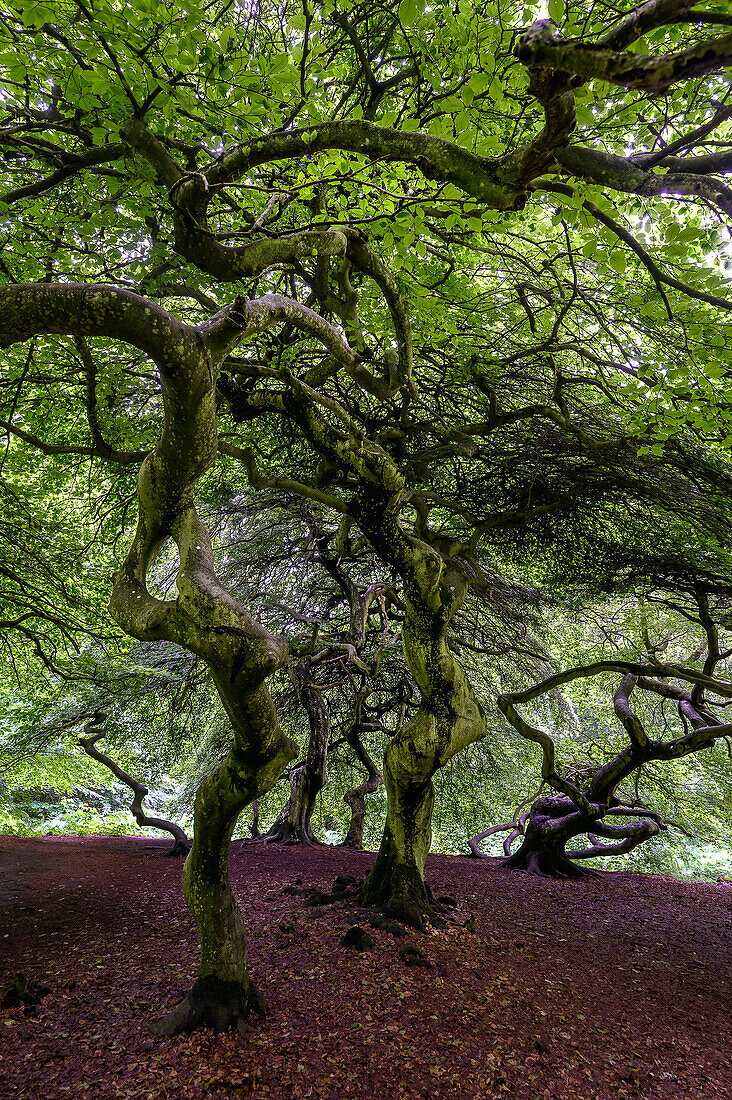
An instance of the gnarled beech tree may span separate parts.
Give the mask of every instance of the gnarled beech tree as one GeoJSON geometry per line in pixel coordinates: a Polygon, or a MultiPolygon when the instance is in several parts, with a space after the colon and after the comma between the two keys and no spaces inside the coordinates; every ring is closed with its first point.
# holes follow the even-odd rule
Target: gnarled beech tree
{"type": "Polygon", "coordinates": [[[727,655],[720,652],[718,628],[710,612],[708,594],[697,586],[696,595],[700,621],[706,632],[706,653],[702,670],[672,663],[609,661],[567,670],[521,692],[499,696],[498,705],[512,726],[525,738],[542,746],[542,780],[557,793],[537,798],[526,813],[517,814],[512,822],[496,826],[482,835],[507,829],[504,865],[540,876],[578,878],[592,872],[577,861],[626,853],[668,828],[660,813],[620,795],[619,786],[650,762],[677,760],[713,746],[718,738],[732,735],[732,725],[715,712],[732,698],[732,684],[714,675],[716,669],[727,655]],[[605,763],[563,774],[556,769],[554,740],[547,732],[529,724],[516,709],[519,704],[526,703],[577,679],[603,676],[611,671],[623,674],[612,698],[615,715],[628,736],[628,745],[616,752],[608,751],[605,763]],[[660,739],[649,736],[631,701],[633,693],[643,692],[675,703],[681,728],[675,736],[660,739]],[[566,850],[567,843],[586,833],[590,842],[586,848],[566,850]],[[511,848],[518,837],[523,837],[519,848],[512,854],[511,848]]]}
{"type": "MultiPolygon", "coordinates": [[[[218,582],[208,533],[195,512],[194,485],[214,461],[217,452],[216,377],[226,356],[246,336],[276,323],[287,312],[301,324],[321,330],[325,322],[277,295],[247,302],[239,300],[198,328],[184,325],[154,303],[127,291],[105,286],[39,284],[7,287],[0,291],[0,342],[5,348],[41,333],[55,332],[85,337],[110,337],[143,350],[157,366],[163,395],[164,420],[159,442],[142,464],[138,478],[139,515],[136,534],[123,566],[115,575],[110,606],[113,617],[128,633],[141,640],[170,640],[201,656],[209,666],[233,729],[233,742],[228,757],[202,782],[196,798],[194,843],[183,871],[184,892],[201,937],[201,967],[188,998],[156,1027],[159,1032],[185,1030],[204,1022],[219,1030],[244,1019],[252,1007],[262,1008],[261,999],[247,972],[243,923],[230,887],[227,871],[229,842],[241,809],[275,784],[289,760],[297,754],[296,745],[281,732],[265,681],[286,659],[286,643],[265,630],[218,582]],[[179,560],[176,601],[163,601],[152,596],[146,585],[147,572],[166,541],[174,540],[179,560]]],[[[343,342],[327,324],[321,331],[332,350],[341,352],[343,342]]]]}

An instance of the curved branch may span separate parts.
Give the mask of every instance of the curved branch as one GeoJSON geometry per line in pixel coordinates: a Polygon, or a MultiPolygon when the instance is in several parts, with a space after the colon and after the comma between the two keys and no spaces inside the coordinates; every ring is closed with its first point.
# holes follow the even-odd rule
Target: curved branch
{"type": "Polygon", "coordinates": [[[678,196],[703,199],[715,205],[727,215],[732,217],[732,190],[716,178],[690,173],[673,173],[657,174],[646,171],[631,160],[596,149],[582,146],[571,146],[555,151],[556,160],[576,177],[590,180],[617,191],[645,197],[678,196]]]}
{"type": "Polygon", "coordinates": [[[128,290],[104,284],[79,284],[19,283],[0,287],[0,347],[7,347],[35,336],[54,334],[109,337],[129,344],[148,354],[159,366],[173,358],[187,359],[195,343],[194,330],[176,319],[153,301],[128,290]]]}
{"type": "MultiPolygon", "coordinates": [[[[411,378],[413,365],[413,354],[411,328],[408,315],[398,283],[389,269],[380,258],[369,246],[361,234],[352,230],[343,229],[347,240],[347,256],[358,269],[372,279],[381,290],[391,315],[396,335],[399,358],[399,382],[407,381],[411,378]]],[[[395,381],[389,380],[391,390],[396,388],[395,381]]]]}
{"type": "MultiPolygon", "coordinates": [[[[480,845],[486,838],[499,832],[508,832],[512,835],[506,841],[510,839],[512,844],[514,837],[520,834],[513,819],[512,821],[491,827],[470,838],[468,841],[472,857],[481,859],[490,858],[480,850],[480,845]]],[[[506,854],[510,854],[510,845],[509,850],[506,854]]],[[[506,842],[504,840],[504,852],[506,842]]]]}
{"type": "Polygon", "coordinates": [[[521,210],[525,203],[525,194],[510,181],[511,158],[490,159],[476,155],[454,143],[420,132],[407,132],[381,127],[364,120],[346,120],[323,123],[301,129],[268,135],[228,153],[204,174],[211,189],[239,178],[246,172],[262,164],[302,157],[330,149],[350,151],[373,158],[414,164],[426,178],[452,183],[493,209],[504,210],[521,210]]]}
{"type": "Polygon", "coordinates": [[[217,359],[222,359],[246,336],[265,331],[282,320],[317,339],[330,353],[335,360],[364,390],[379,398],[386,399],[394,393],[389,384],[371,374],[338,331],[316,312],[295,300],[279,294],[268,294],[253,300],[239,298],[197,328],[197,332],[205,348],[217,359]]]}
{"type": "Polygon", "coordinates": [[[125,147],[118,143],[90,149],[83,154],[77,155],[63,153],[65,163],[50,175],[25,186],[0,194],[0,202],[10,205],[24,198],[40,195],[52,189],[65,180],[88,168],[118,160],[124,155],[125,147]]]}
{"type": "Polygon", "coordinates": [[[572,860],[585,860],[609,855],[624,854],[632,850],[647,840],[658,834],[659,827],[654,820],[636,821],[628,826],[606,826],[598,823],[593,826],[595,833],[607,837],[624,837],[616,843],[607,845],[595,843],[589,848],[567,851],[566,855],[572,860]]]}
{"type": "Polygon", "coordinates": [[[528,702],[553,689],[576,679],[589,677],[605,672],[618,672],[631,674],[640,677],[667,677],[685,680],[690,683],[700,684],[717,694],[727,697],[732,697],[732,683],[717,680],[689,668],[667,664],[656,664],[650,665],[629,661],[599,661],[586,666],[579,666],[554,675],[520,692],[502,695],[498,698],[512,703],[523,703],[528,702]]]}
{"type": "Polygon", "coordinates": [[[687,296],[725,310],[732,311],[732,301],[697,289],[669,275],[661,269],[630,232],[590,201],[585,201],[582,206],[595,218],[607,227],[635,253],[649,272],[664,302],[668,315],[672,316],[671,309],[661,285],[667,285],[679,291],[687,296]]]}
{"type": "Polygon", "coordinates": [[[186,855],[190,849],[191,842],[184,831],[175,823],[164,819],[147,816],[143,806],[143,800],[149,793],[148,788],[136,780],[122,769],[116,762],[96,748],[96,743],[106,736],[103,724],[106,720],[106,714],[97,710],[89,722],[85,724],[84,729],[86,736],[78,738],[79,743],[86,753],[109,769],[117,778],[131,789],[134,797],[130,807],[130,811],[139,825],[146,828],[153,828],[168,832],[173,836],[175,843],[166,854],[172,856],[186,855]]]}
{"type": "Polygon", "coordinates": [[[613,697],[614,709],[616,716],[625,729],[633,745],[642,750],[646,750],[650,744],[648,737],[640,721],[629,705],[629,697],[638,680],[637,676],[630,674],[623,677],[613,697]]]}

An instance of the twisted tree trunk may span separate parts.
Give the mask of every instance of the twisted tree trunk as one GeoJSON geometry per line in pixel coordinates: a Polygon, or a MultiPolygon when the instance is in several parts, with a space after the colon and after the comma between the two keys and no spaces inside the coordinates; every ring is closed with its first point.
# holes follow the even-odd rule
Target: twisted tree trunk
{"type": "Polygon", "coordinates": [[[275,783],[296,752],[296,745],[281,732],[265,681],[286,659],[287,642],[268,633],[225,589],[216,575],[210,540],[192,502],[195,483],[212,464],[217,453],[216,376],[223,357],[247,327],[246,309],[255,305],[253,322],[261,327],[267,315],[262,304],[237,302],[197,331],[178,325],[175,338],[164,341],[157,358],[164,401],[164,424],[160,440],[141,466],[138,482],[139,519],[136,534],[124,564],[115,576],[110,609],[117,623],[138,639],[174,641],[206,660],[231,724],[233,737],[229,754],[201,783],[194,804],[194,842],[182,873],[184,896],[196,922],[202,947],[199,976],[183,1002],[153,1028],[160,1035],[207,1025],[217,1030],[241,1024],[252,1007],[261,1011],[263,1003],[247,972],[244,925],[228,880],[229,843],[241,810],[275,783]],[[161,546],[171,538],[178,548],[177,600],[160,601],[149,593],[145,578],[161,546]]]}
{"type": "MultiPolygon", "coordinates": [[[[306,386],[291,378],[289,392],[258,395],[259,405],[282,413],[299,426],[316,451],[353,476],[354,492],[347,509],[382,560],[392,566],[404,583],[406,605],[403,628],[405,658],[423,699],[417,712],[395,737],[385,753],[384,776],[388,799],[387,820],[379,855],[362,889],[363,904],[377,904],[396,917],[423,929],[425,916],[440,917],[424,885],[424,864],[431,841],[431,817],[434,799],[432,778],[455,754],[486,734],[485,714],[447,642],[447,628],[464,595],[467,581],[458,571],[448,575],[443,557],[430,545],[405,531],[399,521],[406,481],[388,453],[376,442],[365,439],[360,425],[349,421],[348,412],[339,408],[337,428],[329,424],[306,386]]],[[[445,543],[446,562],[453,551],[452,545],[445,543]]]]}
{"type": "Polygon", "coordinates": [[[89,756],[106,766],[118,779],[130,787],[134,796],[129,809],[139,825],[146,828],[153,828],[168,832],[174,837],[174,843],[165,855],[174,857],[187,855],[191,847],[191,842],[184,831],[177,824],[166,819],[148,816],[143,807],[143,800],[149,793],[148,788],[136,780],[122,769],[116,762],[96,748],[96,743],[106,735],[102,724],[106,719],[104,712],[96,711],[92,719],[83,727],[87,736],[78,738],[79,744],[89,756]]]}
{"type": "Polygon", "coordinates": [[[522,843],[517,851],[504,860],[503,866],[524,871],[542,877],[561,877],[578,878],[596,873],[589,869],[573,863],[566,849],[567,843],[576,836],[588,832],[596,823],[578,810],[568,797],[557,796],[538,799],[532,806],[522,843]]]}
{"type": "Polygon", "coordinates": [[[532,806],[521,847],[506,859],[503,865],[539,875],[577,877],[594,872],[579,866],[575,861],[626,853],[668,827],[658,814],[647,808],[621,804],[616,794],[619,784],[651,760],[675,760],[713,744],[720,731],[726,733],[731,727],[718,719],[701,696],[706,680],[718,694],[732,695],[731,685],[711,680],[711,673],[720,657],[716,628],[710,617],[705,593],[696,593],[701,619],[706,631],[709,653],[703,674],[682,667],[644,666],[629,662],[601,662],[560,673],[523,692],[499,697],[498,705],[510,722],[525,737],[543,746],[542,777],[560,794],[537,800],[532,806]],[[516,710],[515,701],[528,701],[570,680],[610,670],[625,671],[613,697],[615,714],[628,735],[628,744],[598,768],[587,782],[584,791],[557,774],[554,763],[556,750],[551,736],[527,723],[516,710]],[[666,742],[650,739],[629,701],[635,686],[676,701],[685,733],[666,742]],[[580,850],[565,851],[569,839],[587,833],[591,846],[580,850]],[[695,685],[691,691],[655,677],[659,675],[683,679],[695,685]],[[607,824],[606,817],[628,818],[622,825],[607,824]],[[601,844],[600,837],[611,840],[612,844],[601,844]]]}
{"type": "Polygon", "coordinates": [[[388,801],[385,827],[377,859],[361,890],[362,903],[380,906],[387,915],[424,931],[426,918],[438,924],[442,916],[424,880],[424,866],[432,841],[431,821],[434,804],[433,775],[459,751],[486,733],[486,717],[463,671],[449,649],[446,629],[464,590],[455,576],[453,590],[443,582],[444,566],[438,554],[429,547],[415,542],[409,546],[406,575],[406,610],[403,633],[406,660],[423,699],[417,713],[397,732],[384,753],[384,779],[388,801]]]}
{"type": "Polygon", "coordinates": [[[317,796],[327,780],[327,758],[330,734],[330,725],[328,711],[320,690],[314,685],[308,682],[304,671],[300,670],[297,674],[300,681],[300,697],[309,719],[309,735],[307,756],[305,763],[293,769],[290,775],[290,793],[287,803],[270,829],[260,839],[267,842],[315,844],[316,840],[311,830],[311,820],[317,796]]]}
{"type": "Polygon", "coordinates": [[[351,811],[351,818],[345,840],[344,846],[358,850],[363,850],[363,836],[366,814],[366,796],[379,788],[384,782],[383,776],[374,763],[359,737],[358,731],[355,722],[347,736],[347,742],[354,751],[361,763],[367,769],[367,777],[361,784],[344,795],[344,801],[349,807],[351,811]]]}
{"type": "Polygon", "coordinates": [[[622,825],[612,825],[598,817],[593,818],[578,810],[569,798],[559,796],[540,799],[532,805],[522,844],[516,852],[503,861],[504,866],[544,877],[580,878],[597,873],[590,868],[584,867],[575,861],[627,853],[667,827],[657,814],[643,808],[616,806],[603,808],[603,816],[618,815],[632,819],[622,825]],[[588,834],[590,846],[582,849],[567,851],[566,846],[571,839],[584,834],[588,834]],[[601,844],[600,837],[615,841],[610,844],[601,844]]]}

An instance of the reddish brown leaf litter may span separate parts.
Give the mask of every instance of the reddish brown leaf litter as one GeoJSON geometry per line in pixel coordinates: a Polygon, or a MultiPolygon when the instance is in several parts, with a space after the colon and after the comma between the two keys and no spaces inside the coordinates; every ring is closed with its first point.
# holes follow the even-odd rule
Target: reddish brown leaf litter
{"type": "Polygon", "coordinates": [[[460,857],[430,857],[427,873],[436,893],[454,895],[462,923],[475,914],[474,932],[455,923],[436,933],[396,938],[383,930],[367,928],[376,946],[362,951],[340,945],[357,908],[353,899],[318,908],[305,907],[305,896],[281,893],[298,880],[327,893],[336,875],[364,876],[374,855],[329,848],[238,846],[232,856],[232,882],[248,921],[250,967],[269,1003],[269,1016],[253,1019],[248,1034],[201,1032],[173,1039],[152,1039],[145,1026],[187,993],[196,971],[196,936],[180,892],[180,863],[163,858],[169,843],[135,838],[0,838],[0,997],[19,973],[50,990],[37,1003],[0,1008],[0,1097],[27,1100],[90,1096],[98,1100],[220,1100],[243,1097],[398,1098],[561,1100],[732,1098],[732,998],[731,987],[732,885],[682,882],[662,876],[610,873],[582,883],[540,880],[460,857]],[[406,965],[414,945],[431,965],[406,965]]]}

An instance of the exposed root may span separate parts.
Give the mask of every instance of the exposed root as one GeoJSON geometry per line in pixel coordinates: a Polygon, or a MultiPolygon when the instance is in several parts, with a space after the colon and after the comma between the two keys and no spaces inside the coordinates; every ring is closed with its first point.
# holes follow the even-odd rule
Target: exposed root
{"type": "Polygon", "coordinates": [[[253,1011],[261,1015],[267,1013],[264,999],[252,982],[245,986],[238,982],[227,982],[210,975],[196,981],[187,997],[166,1016],[152,1024],[150,1029],[153,1034],[159,1036],[170,1036],[192,1031],[200,1027],[210,1027],[216,1034],[232,1028],[244,1030],[249,1013],[253,1011]]]}
{"type": "Polygon", "coordinates": [[[527,850],[525,844],[514,855],[502,861],[501,866],[516,870],[522,870],[533,876],[547,878],[566,878],[577,879],[587,877],[598,877],[598,872],[574,862],[562,851],[544,850],[534,848],[527,850]]]}
{"type": "Polygon", "coordinates": [[[375,865],[360,891],[359,900],[362,905],[376,908],[386,917],[425,933],[428,929],[427,921],[434,927],[443,927],[446,922],[440,905],[435,901],[431,891],[414,868],[394,866],[381,877],[374,876],[375,865]]]}
{"type": "Polygon", "coordinates": [[[192,841],[186,840],[187,841],[178,840],[163,854],[167,857],[186,858],[192,846],[192,841]]]}

